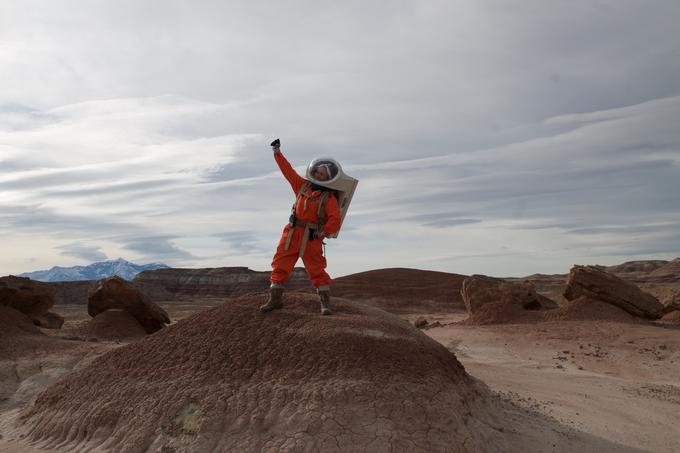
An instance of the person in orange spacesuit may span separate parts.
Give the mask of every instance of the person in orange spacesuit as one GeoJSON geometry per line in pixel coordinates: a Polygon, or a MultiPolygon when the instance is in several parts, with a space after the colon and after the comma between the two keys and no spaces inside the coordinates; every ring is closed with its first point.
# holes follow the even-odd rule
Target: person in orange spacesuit
{"type": "MultiPolygon", "coordinates": [[[[299,258],[302,258],[306,270],[319,296],[322,315],[332,315],[330,304],[330,287],[331,279],[325,270],[327,263],[323,253],[323,239],[336,233],[341,225],[341,215],[336,196],[332,190],[302,177],[295,171],[280,150],[280,143],[278,139],[272,143],[275,161],[297,197],[288,223],[284,229],[275,254],[272,260],[270,295],[268,302],[259,308],[264,313],[283,307],[282,298],[285,284],[299,258]]],[[[331,179],[339,172],[333,160],[316,160],[308,168],[309,177],[320,184],[331,179]]]]}

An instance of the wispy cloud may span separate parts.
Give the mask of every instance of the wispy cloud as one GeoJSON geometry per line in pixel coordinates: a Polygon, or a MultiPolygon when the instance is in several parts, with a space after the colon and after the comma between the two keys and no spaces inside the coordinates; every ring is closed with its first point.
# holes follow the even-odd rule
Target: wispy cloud
{"type": "Polygon", "coordinates": [[[37,9],[9,0],[0,17],[0,224],[5,241],[0,273],[18,272],[106,255],[185,266],[243,265],[266,270],[294,196],[274,165],[267,143],[281,135],[285,154],[299,170],[316,155],[334,155],[361,182],[339,240],[328,247],[331,274],[345,273],[377,267],[418,266],[464,273],[477,272],[499,274],[562,271],[574,263],[642,256],[673,257],[680,253],[673,229],[680,221],[680,134],[676,125],[680,112],[680,44],[676,43],[678,6],[672,3],[572,2],[547,7],[521,1],[509,8],[502,2],[401,2],[379,6],[354,1],[313,6],[303,2],[260,8],[249,2],[206,2],[190,11],[180,2],[146,3],[46,4],[37,9]]]}

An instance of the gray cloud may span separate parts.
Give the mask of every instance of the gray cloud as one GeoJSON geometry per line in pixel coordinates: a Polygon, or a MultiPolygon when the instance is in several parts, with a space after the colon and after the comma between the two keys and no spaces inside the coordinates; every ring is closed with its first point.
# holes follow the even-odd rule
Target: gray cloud
{"type": "Polygon", "coordinates": [[[258,235],[253,231],[231,231],[214,235],[228,244],[231,250],[236,253],[246,255],[255,252],[263,252],[268,250],[258,245],[258,235]]]}
{"type": "Polygon", "coordinates": [[[149,235],[147,236],[137,235],[133,237],[121,238],[120,241],[123,242],[123,249],[139,253],[142,257],[148,261],[159,261],[168,260],[171,262],[197,258],[189,252],[178,247],[172,241],[176,237],[161,235],[149,235]]]}
{"type": "Polygon", "coordinates": [[[58,249],[63,250],[59,253],[64,256],[69,256],[91,262],[107,260],[107,255],[103,252],[102,252],[100,247],[79,243],[72,243],[58,247],[58,249]]]}

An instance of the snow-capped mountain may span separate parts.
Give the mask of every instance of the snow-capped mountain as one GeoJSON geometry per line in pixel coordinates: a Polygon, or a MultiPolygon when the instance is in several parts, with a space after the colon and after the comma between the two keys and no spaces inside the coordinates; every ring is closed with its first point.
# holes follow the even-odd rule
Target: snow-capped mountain
{"type": "Polygon", "coordinates": [[[139,265],[129,262],[119,257],[118,259],[94,263],[86,266],[62,267],[56,266],[48,270],[37,271],[20,274],[21,277],[28,277],[32,279],[46,282],[65,281],[96,280],[116,275],[127,280],[131,280],[139,273],[145,270],[150,270],[170,267],[162,263],[154,263],[139,265]]]}

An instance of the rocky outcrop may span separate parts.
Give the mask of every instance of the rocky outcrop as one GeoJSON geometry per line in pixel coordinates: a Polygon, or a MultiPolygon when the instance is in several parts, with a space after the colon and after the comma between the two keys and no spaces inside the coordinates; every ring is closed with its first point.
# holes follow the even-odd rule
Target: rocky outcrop
{"type": "Polygon", "coordinates": [[[8,276],[0,278],[0,306],[6,306],[23,313],[31,319],[36,320],[48,312],[54,303],[54,296],[52,288],[47,284],[26,278],[13,276],[8,276]]]}
{"type": "Polygon", "coordinates": [[[120,309],[129,313],[143,326],[147,333],[154,333],[170,323],[169,316],[165,310],[150,300],[141,292],[124,279],[114,276],[100,282],[100,286],[97,289],[90,297],[88,303],[88,315],[94,317],[106,310],[115,309],[120,309]]]}
{"type": "MultiPolygon", "coordinates": [[[[143,271],[135,277],[132,283],[153,301],[166,301],[199,296],[231,297],[266,292],[269,286],[270,272],[262,272],[254,271],[246,267],[225,267],[221,268],[186,269],[173,268],[143,271]]],[[[288,289],[312,288],[304,268],[295,268],[287,284],[288,289]]]]}
{"type": "Polygon", "coordinates": [[[635,316],[651,319],[658,319],[663,313],[663,306],[654,296],[643,291],[635,285],[607,272],[600,267],[576,265],[572,268],[568,277],[564,297],[568,300],[574,300],[584,295],[616,306],[635,316]]]}
{"type": "Polygon", "coordinates": [[[56,313],[48,312],[34,320],[34,324],[38,326],[43,328],[54,329],[59,329],[63,326],[64,318],[60,315],[56,313]]]}
{"type": "Polygon", "coordinates": [[[462,284],[461,295],[467,310],[470,315],[477,313],[485,306],[489,304],[499,304],[516,306],[525,310],[536,310],[556,308],[557,304],[550,299],[537,293],[533,284],[529,281],[517,282],[508,282],[502,279],[495,278],[482,275],[474,275],[465,279],[462,284]]]}

